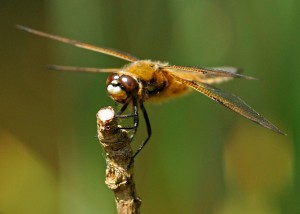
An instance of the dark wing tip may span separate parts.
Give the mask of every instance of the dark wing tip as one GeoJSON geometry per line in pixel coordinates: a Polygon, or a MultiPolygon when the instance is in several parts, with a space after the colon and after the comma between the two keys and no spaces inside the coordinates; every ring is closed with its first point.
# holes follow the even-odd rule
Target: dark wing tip
{"type": "Polygon", "coordinates": [[[287,136],[287,134],[283,132],[282,132],[279,130],[280,132],[278,133],[284,136],[287,136]]]}
{"type": "Polygon", "coordinates": [[[238,78],[240,78],[250,80],[259,80],[257,78],[250,76],[243,75],[239,74],[236,74],[238,78]]]}
{"type": "Polygon", "coordinates": [[[276,126],[269,122],[271,125],[272,126],[267,127],[270,129],[275,132],[284,136],[287,136],[287,134],[282,131],[276,127],[276,126]]]}
{"type": "Polygon", "coordinates": [[[19,24],[15,25],[16,28],[22,30],[29,32],[32,32],[32,29],[22,25],[17,25],[19,24]]]}
{"type": "Polygon", "coordinates": [[[261,116],[261,120],[259,121],[254,121],[252,122],[256,122],[265,127],[275,132],[284,136],[288,135],[287,134],[283,132],[279,129],[273,124],[269,121],[262,117],[261,116]]]}
{"type": "Polygon", "coordinates": [[[51,64],[48,64],[47,66],[46,64],[46,68],[49,70],[59,70],[60,66],[55,65],[51,64]]]}

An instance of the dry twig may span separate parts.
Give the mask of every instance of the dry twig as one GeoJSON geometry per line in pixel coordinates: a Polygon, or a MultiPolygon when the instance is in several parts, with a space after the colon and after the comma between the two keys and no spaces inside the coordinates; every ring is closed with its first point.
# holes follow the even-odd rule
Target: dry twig
{"type": "Polygon", "coordinates": [[[133,178],[133,162],[128,170],[128,168],[133,152],[131,148],[129,138],[127,132],[119,128],[117,121],[115,117],[115,113],[112,107],[107,107],[99,110],[97,114],[97,125],[98,137],[106,155],[106,161],[107,165],[106,172],[106,185],[114,192],[117,205],[117,209],[119,214],[136,214],[140,213],[141,199],[137,196],[135,188],[135,184],[133,178]]]}

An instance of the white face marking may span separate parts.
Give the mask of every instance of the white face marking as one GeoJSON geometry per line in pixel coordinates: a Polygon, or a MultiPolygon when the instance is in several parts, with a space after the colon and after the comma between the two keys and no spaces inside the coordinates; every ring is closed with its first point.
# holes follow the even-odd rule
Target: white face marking
{"type": "Polygon", "coordinates": [[[107,91],[110,93],[108,94],[117,95],[123,94],[123,91],[121,87],[119,86],[114,86],[110,84],[107,86],[107,91]]]}
{"type": "MultiPolygon", "coordinates": [[[[113,80],[112,79],[111,84],[116,84],[114,85],[118,84],[118,81],[117,80],[113,80]]],[[[117,77],[117,79],[118,79],[118,78],[117,77]]]]}

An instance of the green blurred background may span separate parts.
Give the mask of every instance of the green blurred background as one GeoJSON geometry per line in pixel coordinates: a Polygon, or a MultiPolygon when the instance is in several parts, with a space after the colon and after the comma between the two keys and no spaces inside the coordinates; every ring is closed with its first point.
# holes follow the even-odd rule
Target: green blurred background
{"type": "MultiPolygon", "coordinates": [[[[218,86],[239,96],[289,135],[284,137],[263,128],[231,112],[200,94],[196,93],[159,105],[147,105],[153,129],[153,135],[149,144],[136,159],[135,178],[138,193],[142,199],[142,213],[192,213],[219,214],[260,213],[265,214],[300,213],[300,131],[299,127],[300,113],[299,85],[300,69],[300,1],[278,1],[264,0],[244,1],[222,0],[200,1],[119,0],[103,1],[81,0],[15,1],[1,1],[0,84],[1,88],[0,131],[0,213],[116,213],[113,193],[104,185],[105,167],[104,156],[96,136],[96,112],[102,107],[115,104],[105,93],[105,74],[68,73],[48,71],[44,65],[51,64],[97,67],[120,67],[127,63],[121,60],[62,44],[17,30],[14,25],[19,24],[86,42],[127,51],[143,59],[168,61],[172,64],[208,67],[227,65],[242,67],[247,75],[257,77],[259,81],[237,80],[218,86]]],[[[134,145],[138,145],[146,135],[145,126],[141,125],[134,145]]]]}

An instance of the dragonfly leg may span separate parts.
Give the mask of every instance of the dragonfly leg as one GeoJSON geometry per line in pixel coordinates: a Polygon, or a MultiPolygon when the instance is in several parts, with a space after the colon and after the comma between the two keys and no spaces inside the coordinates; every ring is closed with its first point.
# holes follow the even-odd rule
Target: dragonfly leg
{"type": "Polygon", "coordinates": [[[139,153],[147,143],[149,140],[151,136],[151,134],[152,134],[150,121],[146,110],[144,106],[142,100],[140,103],[140,107],[143,113],[143,115],[146,125],[147,129],[147,133],[148,135],[146,139],[145,139],[137,150],[132,157],[130,162],[128,166],[129,169],[132,163],[133,163],[134,159],[139,153]]]}
{"type": "Polygon", "coordinates": [[[132,133],[129,139],[130,139],[130,143],[132,141],[134,137],[138,127],[139,123],[138,110],[138,106],[137,99],[135,98],[132,99],[133,105],[133,114],[123,115],[121,115],[126,109],[129,103],[130,102],[125,103],[117,114],[116,117],[119,118],[126,118],[133,117],[133,126],[131,127],[121,127],[118,129],[132,130],[132,133]]]}

